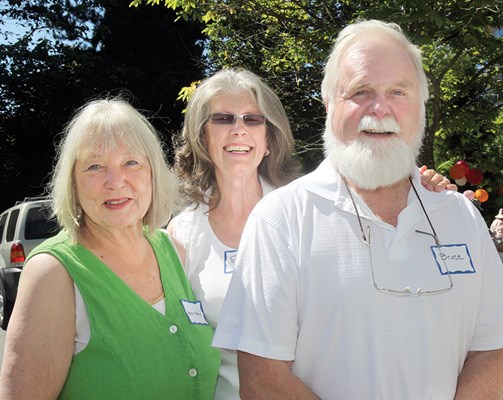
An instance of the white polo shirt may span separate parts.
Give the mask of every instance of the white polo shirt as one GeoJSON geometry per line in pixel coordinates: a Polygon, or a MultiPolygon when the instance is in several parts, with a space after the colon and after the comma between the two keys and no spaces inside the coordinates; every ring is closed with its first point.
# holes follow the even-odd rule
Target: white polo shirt
{"type": "Polygon", "coordinates": [[[462,195],[452,192],[435,193],[426,191],[419,182],[419,174],[415,172],[413,180],[442,246],[441,254],[433,249],[434,241],[431,236],[416,231],[432,232],[413,189],[409,193],[407,206],[400,214],[396,228],[379,220],[357,195],[353,193],[365,231],[370,227],[372,260],[376,284],[389,289],[418,288],[434,291],[448,287],[450,282],[442,260],[446,261],[454,285],[452,290],[444,294],[400,297],[379,292],[373,285],[369,248],[362,240],[359,223],[344,183],[328,161],[324,161],[316,171],[270,194],[256,206],[247,223],[240,244],[236,267],[220,318],[213,344],[217,347],[237,349],[271,359],[294,360],[292,371],[323,399],[453,399],[458,378],[468,351],[503,348],[503,310],[502,304],[503,267],[488,233],[485,223],[476,208],[462,195]]]}

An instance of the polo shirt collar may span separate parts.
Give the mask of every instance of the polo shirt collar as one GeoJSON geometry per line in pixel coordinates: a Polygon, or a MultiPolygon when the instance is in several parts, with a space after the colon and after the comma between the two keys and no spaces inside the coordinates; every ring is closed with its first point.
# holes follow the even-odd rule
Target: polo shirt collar
{"type": "MultiPolygon", "coordinates": [[[[312,172],[305,185],[306,190],[317,195],[334,202],[334,206],[345,212],[356,215],[355,210],[347,189],[340,175],[328,159],[325,159],[316,170],[312,172]]],[[[419,170],[415,168],[411,176],[414,185],[422,201],[426,211],[429,214],[438,208],[440,203],[446,200],[449,196],[453,195],[454,191],[430,192],[421,185],[419,170]]],[[[411,187],[408,195],[407,206],[399,215],[398,227],[406,229],[425,217],[419,201],[412,187],[411,187]]],[[[353,198],[361,218],[366,218],[371,220],[380,225],[389,226],[376,217],[355,191],[352,191],[353,198]]]]}

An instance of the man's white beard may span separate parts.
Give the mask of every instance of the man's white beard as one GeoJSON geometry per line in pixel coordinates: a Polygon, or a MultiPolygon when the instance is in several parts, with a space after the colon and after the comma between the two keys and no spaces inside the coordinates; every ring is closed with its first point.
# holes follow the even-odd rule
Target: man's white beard
{"type": "MultiPolygon", "coordinates": [[[[361,189],[371,190],[392,185],[410,176],[416,165],[416,157],[418,156],[422,141],[424,128],[424,123],[419,129],[416,142],[412,145],[406,143],[398,137],[382,138],[374,138],[369,135],[363,135],[346,145],[333,134],[331,119],[328,117],[324,134],[324,141],[325,153],[327,157],[342,176],[348,179],[361,189]]],[[[365,116],[360,123],[359,131],[372,129],[383,132],[401,130],[394,119],[383,122],[369,116],[365,116]]]]}

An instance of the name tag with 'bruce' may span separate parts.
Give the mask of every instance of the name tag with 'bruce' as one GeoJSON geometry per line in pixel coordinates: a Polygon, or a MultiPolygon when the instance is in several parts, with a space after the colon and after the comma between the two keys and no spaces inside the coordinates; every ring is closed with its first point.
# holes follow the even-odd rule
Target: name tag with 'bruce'
{"type": "Polygon", "coordinates": [[[448,273],[453,274],[458,274],[475,273],[476,271],[466,244],[447,244],[449,245],[434,246],[430,246],[436,263],[442,276],[448,273]]]}

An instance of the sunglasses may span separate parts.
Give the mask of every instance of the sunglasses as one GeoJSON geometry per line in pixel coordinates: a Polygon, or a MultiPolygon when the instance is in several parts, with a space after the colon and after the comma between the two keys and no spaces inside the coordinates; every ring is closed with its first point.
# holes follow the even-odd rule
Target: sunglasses
{"type": "Polygon", "coordinates": [[[255,113],[237,115],[228,113],[213,113],[209,115],[208,119],[212,124],[219,125],[234,125],[237,119],[239,117],[246,126],[259,126],[264,124],[266,120],[265,116],[261,114],[253,114],[255,113]]]}

